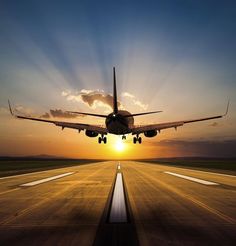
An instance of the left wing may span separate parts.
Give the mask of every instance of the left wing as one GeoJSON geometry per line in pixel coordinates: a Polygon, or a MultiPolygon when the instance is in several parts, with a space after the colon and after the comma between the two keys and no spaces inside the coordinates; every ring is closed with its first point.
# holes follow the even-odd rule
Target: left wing
{"type": "Polygon", "coordinates": [[[62,127],[62,129],[67,128],[75,129],[80,131],[83,130],[88,130],[96,132],[99,134],[101,134],[106,135],[108,132],[106,128],[98,125],[94,125],[78,123],[65,122],[61,121],[48,120],[34,117],[23,116],[14,114],[9,101],[8,100],[9,105],[9,109],[12,115],[17,118],[22,119],[30,120],[34,121],[38,121],[48,123],[50,123],[60,127],[62,127]]]}
{"type": "Polygon", "coordinates": [[[141,126],[135,127],[131,129],[131,131],[133,135],[138,134],[144,133],[144,132],[152,130],[160,131],[164,129],[172,128],[176,128],[180,126],[183,126],[184,124],[196,122],[209,120],[221,118],[227,115],[229,106],[229,102],[228,101],[227,108],[225,114],[214,116],[204,118],[200,118],[191,120],[186,120],[173,122],[169,122],[157,124],[153,124],[141,126]]]}

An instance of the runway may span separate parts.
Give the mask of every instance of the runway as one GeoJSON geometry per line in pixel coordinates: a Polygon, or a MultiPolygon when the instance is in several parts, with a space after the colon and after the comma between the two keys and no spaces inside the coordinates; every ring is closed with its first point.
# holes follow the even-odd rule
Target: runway
{"type": "MultiPolygon", "coordinates": [[[[117,161],[109,161],[63,168],[0,179],[0,245],[104,245],[100,239],[102,228],[111,228],[107,231],[113,235],[115,226],[134,229],[135,244],[142,245],[234,245],[236,240],[236,177],[232,175],[218,175],[217,173],[203,172],[162,165],[131,161],[121,161],[119,166],[117,161]],[[124,192],[126,196],[126,204],[129,215],[127,222],[117,223],[110,222],[105,218],[111,209],[109,204],[112,204],[112,197],[115,193],[115,201],[121,197],[118,192],[124,192]],[[121,176],[116,177],[117,173],[122,173],[124,190],[122,191],[121,176]],[[115,179],[119,180],[119,186],[115,188],[115,179]]],[[[122,231],[114,236],[106,235],[112,240],[110,245],[126,245],[119,240],[122,231]]]]}

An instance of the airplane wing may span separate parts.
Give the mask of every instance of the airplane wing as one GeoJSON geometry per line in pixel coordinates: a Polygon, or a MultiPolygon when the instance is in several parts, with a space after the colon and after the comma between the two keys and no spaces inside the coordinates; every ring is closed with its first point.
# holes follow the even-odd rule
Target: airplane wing
{"type": "Polygon", "coordinates": [[[14,114],[9,101],[9,107],[11,114],[15,117],[20,119],[24,119],[28,120],[37,121],[54,124],[55,125],[61,127],[63,128],[61,129],[68,128],[75,129],[80,131],[83,130],[88,130],[96,132],[99,134],[101,134],[106,135],[108,132],[106,128],[98,125],[94,125],[78,123],[67,122],[50,120],[34,117],[23,116],[14,114]]]}
{"type": "Polygon", "coordinates": [[[137,126],[131,129],[131,131],[133,135],[138,134],[144,133],[144,132],[152,130],[155,130],[160,132],[161,130],[171,128],[176,128],[184,125],[184,124],[196,122],[209,120],[221,118],[227,115],[229,106],[229,102],[228,101],[227,108],[225,114],[214,116],[203,118],[194,119],[190,120],[186,120],[171,122],[162,123],[158,124],[154,124],[139,126],[137,126]]]}
{"type": "Polygon", "coordinates": [[[99,134],[107,134],[108,132],[106,128],[101,126],[86,124],[79,123],[75,123],[59,121],[49,120],[38,118],[22,116],[18,115],[13,115],[17,118],[21,119],[25,119],[29,120],[38,121],[42,122],[51,123],[57,126],[62,127],[62,129],[67,128],[76,129],[80,131],[83,130],[88,130],[96,132],[99,134]]]}

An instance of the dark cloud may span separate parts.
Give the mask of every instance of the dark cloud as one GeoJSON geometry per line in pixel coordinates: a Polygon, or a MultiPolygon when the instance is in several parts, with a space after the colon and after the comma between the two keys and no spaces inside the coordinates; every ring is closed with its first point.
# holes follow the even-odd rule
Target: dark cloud
{"type": "MultiPolygon", "coordinates": [[[[92,92],[88,94],[81,94],[81,98],[83,102],[88,104],[90,107],[94,106],[95,102],[101,102],[106,105],[110,107],[112,110],[113,106],[113,96],[107,94],[92,92]]],[[[118,104],[120,104],[119,102],[118,104]]]]}
{"type": "Polygon", "coordinates": [[[44,114],[39,117],[41,118],[50,118],[51,117],[49,113],[45,112],[47,113],[44,113],[44,114]]]}
{"type": "Polygon", "coordinates": [[[78,118],[76,117],[80,116],[84,117],[84,114],[83,116],[81,115],[74,114],[67,112],[63,111],[60,109],[52,109],[51,108],[50,113],[47,112],[40,117],[43,118],[52,118],[50,117],[57,118],[65,118],[69,119],[78,118]]]}
{"type": "Polygon", "coordinates": [[[51,109],[50,112],[51,116],[57,118],[74,118],[78,117],[78,115],[63,111],[60,109],[54,109],[56,110],[51,109]]]}
{"type": "Polygon", "coordinates": [[[196,141],[174,140],[163,140],[159,142],[151,143],[148,144],[152,146],[157,150],[157,155],[161,151],[162,151],[170,156],[195,156],[218,157],[236,157],[236,140],[232,139],[234,140],[225,140],[211,141],[206,140],[196,141]]]}
{"type": "MultiPolygon", "coordinates": [[[[95,90],[86,90],[84,89],[79,92],[73,93],[69,91],[63,91],[61,95],[67,98],[67,100],[72,100],[85,103],[86,104],[90,107],[95,108],[96,108],[99,106],[107,106],[112,109],[113,107],[113,96],[109,94],[107,94],[103,91],[95,90]]],[[[120,102],[118,102],[118,106],[120,106],[120,102]]]]}

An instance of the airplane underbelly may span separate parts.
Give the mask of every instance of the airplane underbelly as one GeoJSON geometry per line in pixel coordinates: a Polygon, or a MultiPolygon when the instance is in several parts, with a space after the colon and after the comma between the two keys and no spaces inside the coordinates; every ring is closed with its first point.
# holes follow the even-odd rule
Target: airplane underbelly
{"type": "Polygon", "coordinates": [[[126,126],[125,125],[115,121],[116,122],[110,122],[107,126],[107,130],[108,128],[109,133],[119,135],[126,134],[130,133],[130,129],[126,126]]]}

